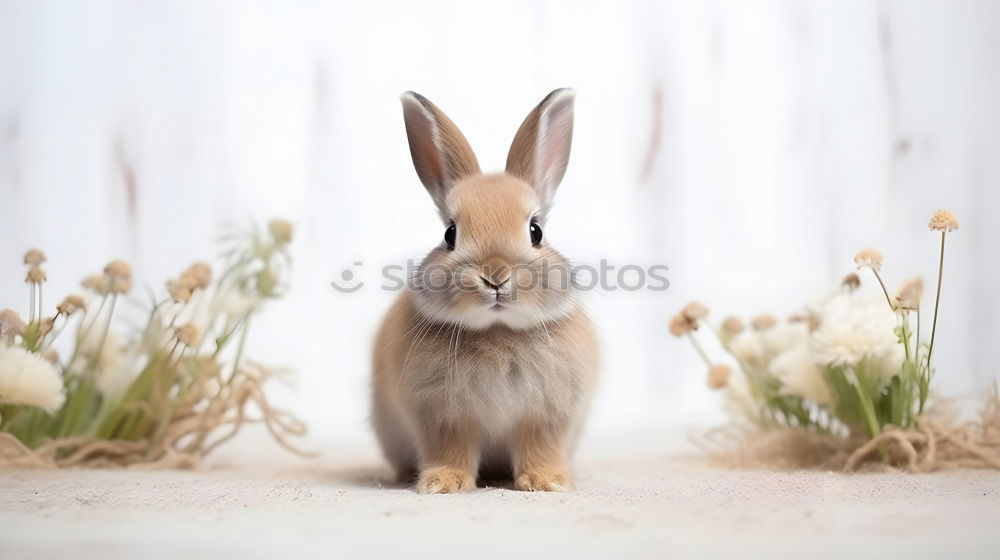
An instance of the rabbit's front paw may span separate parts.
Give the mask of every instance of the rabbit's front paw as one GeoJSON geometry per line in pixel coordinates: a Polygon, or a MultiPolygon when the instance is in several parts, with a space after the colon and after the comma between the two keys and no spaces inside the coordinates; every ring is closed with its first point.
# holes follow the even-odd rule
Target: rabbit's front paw
{"type": "Polygon", "coordinates": [[[518,490],[529,491],[568,491],[572,489],[572,485],[569,474],[563,469],[559,468],[541,466],[543,467],[536,467],[526,470],[518,475],[515,481],[515,486],[518,490]]]}
{"type": "Polygon", "coordinates": [[[428,468],[422,472],[417,483],[417,491],[422,494],[440,494],[461,492],[476,489],[475,479],[470,473],[458,468],[442,466],[428,468]]]}

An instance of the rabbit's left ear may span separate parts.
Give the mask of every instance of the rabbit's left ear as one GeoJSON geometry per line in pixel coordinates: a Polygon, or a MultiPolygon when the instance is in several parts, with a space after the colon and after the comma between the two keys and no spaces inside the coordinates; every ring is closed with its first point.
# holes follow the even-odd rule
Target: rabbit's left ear
{"type": "Polygon", "coordinates": [[[536,190],[545,208],[550,205],[555,192],[566,171],[572,142],[574,90],[565,88],[555,90],[547,96],[529,113],[517,132],[510,148],[506,164],[506,172],[527,182],[536,190]]]}

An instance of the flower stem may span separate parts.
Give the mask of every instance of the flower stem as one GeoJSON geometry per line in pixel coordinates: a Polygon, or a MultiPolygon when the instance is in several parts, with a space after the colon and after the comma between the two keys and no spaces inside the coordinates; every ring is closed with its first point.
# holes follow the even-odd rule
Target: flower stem
{"type": "Polygon", "coordinates": [[[887,302],[890,308],[894,311],[897,310],[895,306],[892,302],[885,285],[878,271],[873,268],[872,267],[872,271],[878,281],[885,296],[887,302]]]}
{"type": "Polygon", "coordinates": [[[231,385],[239,369],[240,361],[243,354],[246,342],[250,320],[249,313],[244,322],[233,364],[232,374],[226,383],[231,385]]]}
{"type": "Polygon", "coordinates": [[[909,339],[910,337],[908,312],[904,310],[900,313],[901,321],[901,330],[903,338],[903,343],[905,354],[905,358],[908,362],[911,358],[910,353],[909,339]]]}
{"type": "Polygon", "coordinates": [[[880,432],[880,426],[870,393],[867,378],[864,374],[862,365],[859,363],[855,370],[856,381],[855,388],[866,427],[870,437],[875,438],[880,432]]]}
{"type": "Polygon", "coordinates": [[[31,282],[29,289],[29,323],[33,322],[35,318],[35,304],[36,300],[35,291],[35,284],[31,282]]]}
{"type": "Polygon", "coordinates": [[[934,335],[937,334],[937,315],[938,309],[941,305],[941,277],[944,273],[944,237],[946,232],[941,231],[941,253],[938,259],[938,281],[937,292],[934,297],[934,318],[931,322],[931,340],[927,347],[927,376],[924,380],[923,389],[920,395],[920,411],[923,412],[924,406],[924,401],[927,396],[927,387],[930,383],[931,373],[931,356],[934,352],[934,335]]]}
{"type": "Polygon", "coordinates": [[[686,334],[699,355],[708,367],[711,368],[712,364],[706,353],[701,346],[694,337],[690,331],[686,334]]]}
{"type": "Polygon", "coordinates": [[[942,231],[941,236],[939,263],[938,277],[935,302],[932,324],[932,328],[927,357],[927,374],[929,378],[931,374],[931,359],[933,351],[935,339],[936,329],[941,291],[941,286],[943,271],[943,265],[945,245],[945,238],[946,232],[942,231]]]}

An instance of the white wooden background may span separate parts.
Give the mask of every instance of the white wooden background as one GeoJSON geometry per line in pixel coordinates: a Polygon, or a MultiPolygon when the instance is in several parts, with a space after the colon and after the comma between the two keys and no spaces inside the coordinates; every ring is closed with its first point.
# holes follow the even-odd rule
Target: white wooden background
{"type": "Polygon", "coordinates": [[[572,85],[578,92],[575,150],[547,236],[576,260],[668,264],[673,288],[664,293],[596,293],[590,298],[605,340],[606,365],[593,424],[603,430],[639,423],[708,423],[718,409],[688,348],[667,337],[666,319],[689,298],[698,297],[720,312],[792,311],[799,303],[837,283],[857,250],[873,244],[887,253],[886,275],[895,283],[912,274],[934,275],[936,239],[925,227],[934,208],[951,208],[964,225],[950,240],[941,327],[939,383],[948,391],[966,394],[995,380],[1000,322],[1000,220],[1000,4],[989,0],[613,2],[481,2],[0,1],[0,306],[25,307],[20,255],[35,244],[49,253],[49,301],[114,256],[130,260],[143,280],[156,287],[194,258],[212,257],[219,224],[280,215],[298,222],[294,290],[252,336],[257,357],[294,369],[298,388],[285,396],[321,434],[365,433],[369,339],[392,294],[368,289],[347,297],[327,287],[346,265],[363,260],[361,275],[373,282],[380,266],[419,256],[442,234],[431,204],[411,169],[397,96],[407,88],[421,92],[437,103],[464,129],[485,168],[501,168],[510,139],[526,112],[552,88],[572,85]]]}

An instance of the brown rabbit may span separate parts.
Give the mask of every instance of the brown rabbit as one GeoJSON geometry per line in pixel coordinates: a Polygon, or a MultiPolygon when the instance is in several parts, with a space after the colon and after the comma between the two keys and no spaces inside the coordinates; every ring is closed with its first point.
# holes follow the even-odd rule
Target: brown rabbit
{"type": "Polygon", "coordinates": [[[513,140],[504,173],[483,174],[465,137],[445,114],[423,97],[410,91],[402,95],[405,124],[413,162],[419,177],[435,202],[446,229],[443,242],[427,255],[409,286],[389,311],[376,337],[374,359],[373,424],[384,453],[402,480],[418,475],[416,489],[422,493],[447,493],[474,489],[478,473],[507,473],[518,489],[554,491],[572,488],[567,462],[583,421],[597,376],[598,346],[594,326],[580,305],[569,263],[543,240],[542,232],[555,191],[566,170],[571,145],[574,93],[562,88],[549,94],[526,118],[513,140]]]}

